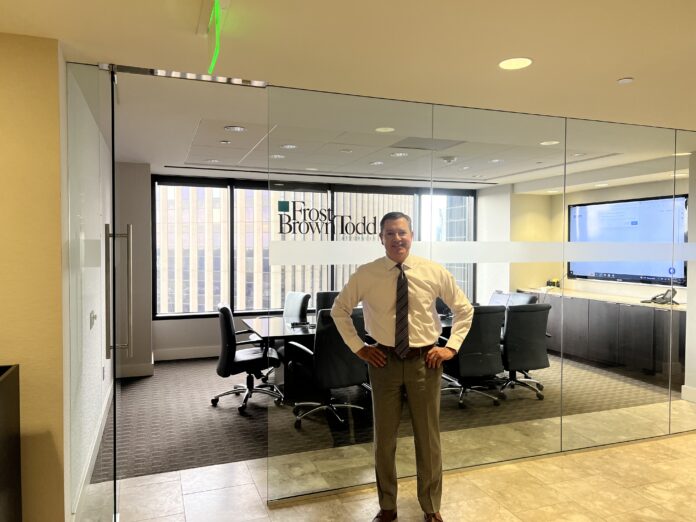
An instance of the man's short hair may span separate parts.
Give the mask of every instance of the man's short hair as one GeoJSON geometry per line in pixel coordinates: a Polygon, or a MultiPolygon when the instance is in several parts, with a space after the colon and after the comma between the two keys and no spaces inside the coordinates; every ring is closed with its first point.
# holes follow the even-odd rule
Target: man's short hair
{"type": "Polygon", "coordinates": [[[401,212],[389,212],[383,216],[380,222],[380,234],[382,234],[384,229],[384,225],[386,221],[395,220],[403,218],[408,222],[409,230],[411,232],[413,232],[412,225],[412,221],[410,216],[401,212]]]}

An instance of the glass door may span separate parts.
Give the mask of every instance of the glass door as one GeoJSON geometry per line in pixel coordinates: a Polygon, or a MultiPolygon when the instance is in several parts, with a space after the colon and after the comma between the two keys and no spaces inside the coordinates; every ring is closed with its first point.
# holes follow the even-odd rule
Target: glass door
{"type": "Polygon", "coordinates": [[[70,397],[68,413],[69,419],[69,455],[68,459],[70,512],[76,515],[77,520],[113,520],[115,509],[114,454],[113,434],[114,406],[113,352],[111,348],[109,288],[111,274],[109,227],[112,221],[111,201],[112,167],[111,113],[112,103],[110,73],[95,66],[68,63],[66,76],[68,143],[68,159],[66,224],[68,237],[68,278],[66,282],[69,298],[69,353],[70,397]]]}

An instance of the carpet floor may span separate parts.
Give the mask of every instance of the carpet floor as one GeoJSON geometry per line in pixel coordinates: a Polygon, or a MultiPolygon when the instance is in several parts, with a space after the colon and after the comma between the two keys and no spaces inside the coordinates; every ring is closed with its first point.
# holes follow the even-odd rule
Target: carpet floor
{"type": "MultiPolygon", "coordinates": [[[[245,381],[245,374],[222,379],[215,373],[216,359],[157,362],[154,376],[119,380],[116,391],[117,441],[117,475],[119,479],[191,468],[368,442],[372,441],[372,421],[369,395],[360,390],[337,390],[334,396],[365,406],[365,411],[352,410],[347,416],[348,422],[340,425],[332,416],[314,415],[305,419],[300,430],[293,429],[294,418],[291,405],[276,406],[270,397],[258,394],[250,399],[245,416],[236,411],[241,398],[233,395],[223,397],[217,407],[211,407],[210,398],[245,381]]],[[[518,387],[507,391],[508,398],[495,408],[488,398],[467,394],[465,409],[458,408],[457,394],[443,393],[441,412],[441,432],[561,416],[561,405],[565,416],[667,401],[668,387],[633,374],[623,374],[619,371],[598,368],[574,361],[550,356],[551,367],[533,372],[533,376],[543,382],[545,399],[537,400],[532,392],[518,387]]],[[[107,423],[92,477],[92,482],[112,480],[114,435],[112,417],[107,423]]],[[[412,435],[409,413],[405,406],[399,436],[412,435]]],[[[282,382],[283,377],[280,371],[276,378],[282,382]]]]}

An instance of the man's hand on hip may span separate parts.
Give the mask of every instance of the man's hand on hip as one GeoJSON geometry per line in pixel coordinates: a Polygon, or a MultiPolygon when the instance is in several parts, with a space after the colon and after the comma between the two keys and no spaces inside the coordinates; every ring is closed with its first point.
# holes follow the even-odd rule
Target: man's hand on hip
{"type": "Polygon", "coordinates": [[[386,356],[384,352],[375,345],[366,344],[366,345],[356,352],[356,355],[367,362],[371,365],[380,368],[386,366],[386,356]]]}
{"type": "Polygon", "coordinates": [[[429,368],[436,368],[441,366],[444,361],[452,359],[456,355],[456,351],[450,348],[444,347],[434,347],[429,350],[425,357],[426,366],[429,368]]]}

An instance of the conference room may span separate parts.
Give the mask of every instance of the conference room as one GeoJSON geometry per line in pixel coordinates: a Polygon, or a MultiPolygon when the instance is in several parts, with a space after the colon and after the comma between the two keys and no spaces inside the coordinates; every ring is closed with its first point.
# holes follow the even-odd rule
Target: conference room
{"type": "MultiPolygon", "coordinates": [[[[116,468],[120,479],[243,461],[250,463],[270,502],[373,483],[371,392],[366,378],[334,386],[320,378],[333,365],[359,374],[331,330],[330,304],[317,302],[340,290],[357,267],[384,254],[377,236],[380,218],[388,211],[402,211],[413,217],[414,253],[444,264],[476,307],[473,334],[443,381],[440,427],[446,471],[696,429],[696,334],[686,320],[689,302],[696,303],[686,280],[694,253],[688,241],[688,200],[695,161],[696,133],[670,129],[353,96],[275,87],[238,86],[131,71],[118,73],[118,101],[114,112],[116,229],[133,225],[130,308],[125,277],[115,287],[125,306],[117,310],[117,332],[130,326],[134,349],[119,360],[116,432],[122,442],[116,468]],[[226,331],[243,348],[262,350],[261,360],[224,379],[216,371],[226,331]],[[177,434],[148,445],[139,442],[153,425],[177,434]],[[227,331],[217,311],[223,303],[231,316],[227,331]],[[474,362],[486,343],[489,366],[474,362]],[[249,386],[263,390],[243,397],[249,386]]],[[[401,478],[416,474],[408,409],[402,411],[396,467],[401,478]]],[[[97,461],[93,483],[108,473],[106,446],[97,461]]],[[[444,306],[438,310],[446,334],[450,316],[444,306]]],[[[120,265],[125,265],[126,251],[119,248],[120,265]]]]}

